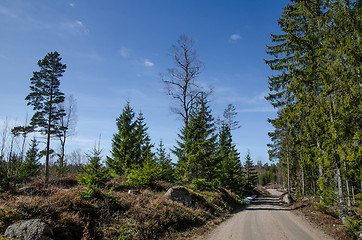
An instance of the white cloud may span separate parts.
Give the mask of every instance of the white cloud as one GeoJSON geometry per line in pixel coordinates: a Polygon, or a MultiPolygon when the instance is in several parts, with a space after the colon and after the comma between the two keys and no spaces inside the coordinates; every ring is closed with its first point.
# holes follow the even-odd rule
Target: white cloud
{"type": "Polygon", "coordinates": [[[76,20],[78,21],[64,23],[62,24],[63,28],[64,28],[73,34],[78,35],[86,35],[90,32],[89,31],[85,26],[82,21],[76,20]]]}
{"type": "Polygon", "coordinates": [[[70,7],[75,8],[77,5],[74,3],[69,3],[70,7]]]}
{"type": "Polygon", "coordinates": [[[153,64],[149,59],[145,59],[144,64],[146,67],[153,67],[154,66],[154,62],[153,64]]]}
{"type": "Polygon", "coordinates": [[[124,58],[125,58],[129,57],[130,53],[130,49],[126,48],[127,47],[122,47],[120,51],[120,55],[124,58]]]}
{"type": "Polygon", "coordinates": [[[238,34],[232,34],[230,37],[230,41],[235,42],[240,39],[241,39],[241,36],[238,34]]]}
{"type": "Polygon", "coordinates": [[[75,24],[75,28],[82,32],[87,33],[88,33],[88,30],[81,21],[76,21],[75,24]]]}
{"type": "Polygon", "coordinates": [[[151,60],[140,57],[138,57],[133,54],[131,54],[131,49],[123,46],[120,50],[119,53],[121,57],[125,59],[130,60],[131,64],[140,66],[149,67],[153,67],[154,65],[154,64],[151,60]]]}

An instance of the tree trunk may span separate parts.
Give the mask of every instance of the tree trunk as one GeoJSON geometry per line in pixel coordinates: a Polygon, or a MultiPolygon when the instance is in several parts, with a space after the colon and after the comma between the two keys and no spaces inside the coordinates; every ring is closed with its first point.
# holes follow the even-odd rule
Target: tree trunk
{"type": "Polygon", "coordinates": [[[349,184],[348,180],[346,178],[346,183],[347,197],[347,204],[350,208],[351,204],[350,193],[349,184]]]}
{"type": "Polygon", "coordinates": [[[50,117],[49,115],[48,126],[47,140],[46,151],[46,156],[45,173],[45,183],[48,183],[49,175],[49,163],[50,147],[50,117]]]}
{"type": "Polygon", "coordinates": [[[50,150],[51,132],[52,110],[53,92],[51,89],[50,96],[49,112],[48,119],[47,134],[47,138],[46,155],[45,173],[45,183],[48,183],[49,177],[49,160],[50,150]]]}
{"type": "Polygon", "coordinates": [[[21,153],[20,160],[21,158],[21,163],[23,163],[24,157],[25,148],[26,138],[26,134],[23,134],[23,140],[22,144],[21,153]]]}
{"type": "Polygon", "coordinates": [[[65,157],[65,150],[66,134],[67,134],[64,130],[64,134],[63,132],[64,135],[62,140],[60,137],[61,149],[61,150],[59,162],[58,176],[61,177],[65,176],[64,175],[64,171],[65,165],[64,161],[65,157]]]}
{"type": "Polygon", "coordinates": [[[292,192],[290,190],[290,173],[289,158],[289,149],[288,138],[288,134],[287,132],[286,139],[286,147],[287,163],[287,176],[288,180],[287,178],[288,184],[288,193],[292,192]]]}
{"type": "Polygon", "coordinates": [[[304,197],[305,193],[305,181],[304,177],[305,179],[304,172],[304,168],[302,165],[301,168],[302,174],[301,172],[302,176],[302,194],[304,197]]]}
{"type": "Polygon", "coordinates": [[[14,135],[12,135],[10,148],[9,157],[8,163],[9,165],[9,174],[11,178],[13,176],[14,166],[15,168],[14,164],[15,165],[13,162],[13,154],[14,138],[15,138],[14,135]]]}
{"type": "MultiPolygon", "coordinates": [[[[319,163],[319,178],[321,179],[323,176],[323,170],[322,165],[323,164],[319,163]]],[[[320,203],[324,202],[323,201],[323,197],[321,195],[320,199],[320,203]]]]}
{"type": "MultiPolygon", "coordinates": [[[[347,204],[350,208],[351,205],[350,192],[349,186],[349,182],[346,176],[346,183],[347,197],[347,204]]],[[[344,162],[344,165],[345,171],[347,170],[346,166],[346,162],[344,162]]]]}
{"type": "Polygon", "coordinates": [[[314,180],[312,182],[313,192],[314,196],[316,193],[316,182],[314,180]]]}
{"type": "Polygon", "coordinates": [[[341,217],[343,224],[346,224],[346,211],[344,202],[343,191],[342,179],[340,167],[340,158],[338,154],[336,152],[334,155],[336,163],[337,178],[338,190],[338,195],[339,203],[340,207],[341,217]]]}

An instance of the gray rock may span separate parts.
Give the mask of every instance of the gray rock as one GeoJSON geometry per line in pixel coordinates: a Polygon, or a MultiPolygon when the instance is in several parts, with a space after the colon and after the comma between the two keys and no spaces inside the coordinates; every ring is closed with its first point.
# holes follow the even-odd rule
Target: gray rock
{"type": "Polygon", "coordinates": [[[50,227],[39,219],[33,219],[31,220],[22,221],[9,226],[6,230],[4,236],[11,239],[16,238],[24,240],[53,240],[54,236],[53,232],[50,227]]]}
{"type": "Polygon", "coordinates": [[[287,195],[286,193],[283,197],[283,200],[282,201],[287,204],[290,204],[294,202],[293,198],[292,197],[288,192],[287,195]]]}
{"type": "Polygon", "coordinates": [[[196,208],[196,205],[193,200],[189,191],[185,188],[181,186],[176,186],[171,188],[165,193],[165,197],[166,197],[174,201],[176,201],[182,203],[184,206],[189,207],[196,208]]]}

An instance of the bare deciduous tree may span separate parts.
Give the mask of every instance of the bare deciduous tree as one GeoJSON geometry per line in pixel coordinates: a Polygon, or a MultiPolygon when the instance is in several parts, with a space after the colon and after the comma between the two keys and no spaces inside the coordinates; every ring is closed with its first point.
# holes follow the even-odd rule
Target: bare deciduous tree
{"type": "Polygon", "coordinates": [[[73,135],[75,131],[75,127],[77,119],[76,114],[76,101],[73,95],[70,95],[66,97],[64,102],[58,105],[61,111],[65,113],[58,121],[59,121],[57,125],[59,128],[59,130],[56,135],[60,142],[60,148],[61,146],[60,152],[58,155],[59,158],[57,163],[58,167],[58,173],[61,177],[63,175],[65,166],[66,166],[65,157],[65,146],[67,138],[73,135]]]}
{"type": "Polygon", "coordinates": [[[186,125],[188,122],[191,110],[193,109],[202,90],[202,89],[195,81],[200,73],[203,66],[202,62],[198,59],[197,52],[193,49],[194,41],[185,35],[181,35],[176,45],[172,46],[170,54],[174,59],[175,68],[168,69],[168,73],[162,76],[162,81],[165,85],[168,93],[179,105],[171,108],[172,111],[181,116],[181,117],[186,125]]]}

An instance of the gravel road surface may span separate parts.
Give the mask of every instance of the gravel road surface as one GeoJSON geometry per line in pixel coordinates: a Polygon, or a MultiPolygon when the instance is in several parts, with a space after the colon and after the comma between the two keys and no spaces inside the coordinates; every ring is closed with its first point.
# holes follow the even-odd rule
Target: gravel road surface
{"type": "Polygon", "coordinates": [[[311,224],[301,217],[295,214],[287,208],[279,205],[279,200],[278,196],[281,193],[276,190],[272,189],[269,191],[273,196],[258,196],[246,209],[235,214],[230,218],[218,226],[212,231],[205,235],[202,239],[205,240],[257,240],[278,240],[285,239],[308,240],[317,239],[326,240],[331,238],[319,230],[313,227],[311,224]]]}

